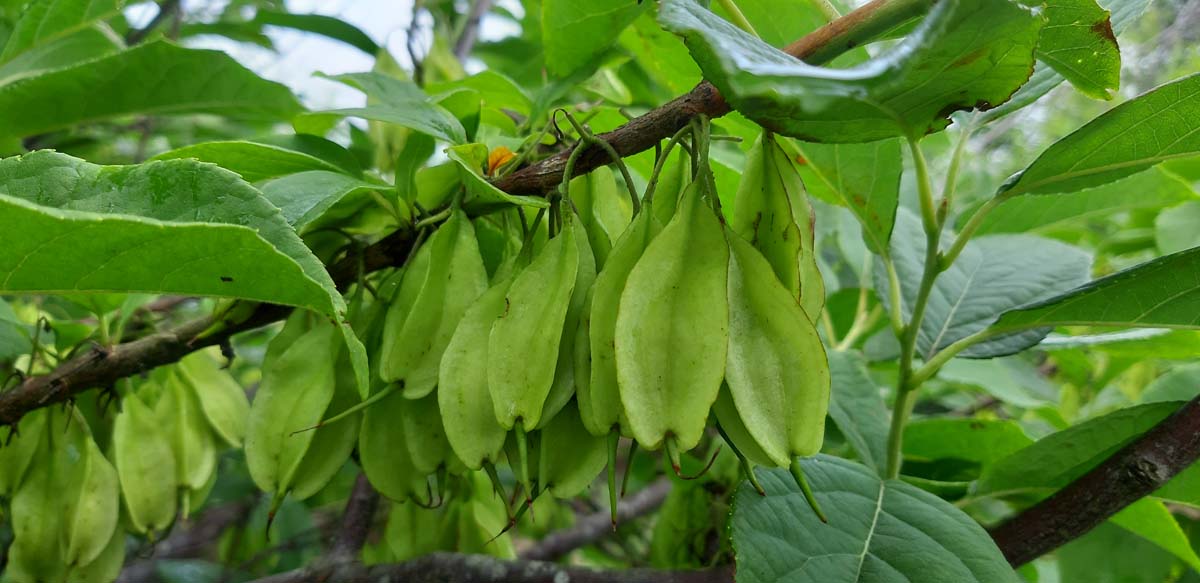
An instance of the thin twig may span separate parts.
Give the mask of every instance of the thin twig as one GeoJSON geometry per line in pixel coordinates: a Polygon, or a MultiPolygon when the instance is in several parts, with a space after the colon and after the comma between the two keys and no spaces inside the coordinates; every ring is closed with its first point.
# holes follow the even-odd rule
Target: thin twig
{"type": "MultiPolygon", "coordinates": [[[[611,513],[608,508],[581,518],[570,528],[550,534],[520,555],[522,559],[538,561],[554,561],[574,550],[603,539],[613,534],[611,513]]],[[[652,513],[663,504],[671,489],[671,480],[663,477],[618,504],[617,515],[618,522],[625,522],[652,513]]]]}
{"type": "Polygon", "coordinates": [[[461,61],[465,60],[469,55],[478,37],[478,30],[483,16],[491,8],[492,0],[475,0],[472,4],[461,33],[456,42],[454,49],[455,56],[461,61]]]}
{"type": "Polygon", "coordinates": [[[372,487],[365,474],[360,474],[350,495],[340,528],[335,538],[330,556],[332,561],[353,561],[362,549],[373,524],[380,497],[377,491],[372,487]]]}

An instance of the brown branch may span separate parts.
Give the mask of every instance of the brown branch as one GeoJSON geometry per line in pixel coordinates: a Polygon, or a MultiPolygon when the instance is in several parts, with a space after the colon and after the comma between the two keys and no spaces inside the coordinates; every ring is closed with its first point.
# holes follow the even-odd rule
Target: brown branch
{"type": "MultiPolygon", "coordinates": [[[[574,550],[603,539],[613,533],[610,513],[607,509],[581,518],[571,527],[551,534],[543,539],[520,555],[522,559],[537,561],[554,561],[574,550]]],[[[661,478],[618,504],[618,522],[623,523],[652,513],[663,504],[672,487],[670,480],[666,478],[661,478]]]]}
{"type": "Polygon", "coordinates": [[[355,563],[331,565],[323,568],[301,569],[260,579],[254,583],[306,583],[314,581],[350,581],[365,583],[555,583],[563,581],[574,583],[733,583],[732,569],[728,567],[701,571],[667,571],[644,569],[633,569],[614,571],[603,571],[536,561],[506,561],[482,555],[467,555],[447,553],[435,553],[398,564],[367,566],[355,563]]]}
{"type": "Polygon", "coordinates": [[[469,55],[478,37],[478,31],[482,17],[490,10],[493,0],[475,0],[472,4],[465,21],[462,31],[457,40],[454,49],[454,55],[461,61],[465,60],[469,55]]]}
{"type": "MultiPolygon", "coordinates": [[[[873,0],[861,7],[803,37],[785,48],[786,53],[812,64],[823,64],[885,31],[926,11],[934,0],[873,0]]],[[[660,106],[616,129],[598,136],[609,143],[623,158],[649,149],[662,140],[670,137],[697,115],[704,114],[712,118],[723,116],[732,110],[712,83],[704,81],[688,93],[660,106]]],[[[500,179],[494,185],[511,194],[534,194],[550,190],[562,183],[562,175],[570,152],[563,152],[500,179]]],[[[585,174],[611,160],[600,147],[589,147],[581,156],[574,168],[574,176],[585,174]]]]}
{"type": "Polygon", "coordinates": [[[364,473],[360,473],[350,495],[340,528],[335,538],[330,556],[331,561],[352,561],[357,558],[364,545],[373,524],[374,517],[380,501],[380,496],[370,483],[364,473]]]}
{"type": "Polygon", "coordinates": [[[1200,397],[1196,397],[1143,435],[1055,494],[1016,516],[991,532],[992,537],[1011,564],[1017,568],[1085,534],[1127,506],[1159,489],[1173,477],[1200,459],[1200,397]]]}

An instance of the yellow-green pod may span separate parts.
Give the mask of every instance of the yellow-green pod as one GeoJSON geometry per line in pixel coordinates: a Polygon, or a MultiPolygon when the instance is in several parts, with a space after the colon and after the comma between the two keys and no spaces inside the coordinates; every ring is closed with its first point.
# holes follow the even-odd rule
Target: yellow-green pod
{"type": "Polygon", "coordinates": [[[556,444],[552,447],[541,447],[538,474],[539,486],[558,498],[571,498],[584,492],[604,469],[607,462],[607,438],[591,435],[581,422],[578,408],[573,404],[569,404],[540,431],[542,444],[556,444]]]}
{"type": "Polygon", "coordinates": [[[454,455],[446,436],[439,408],[438,396],[430,395],[420,399],[407,401],[402,409],[400,418],[393,421],[401,423],[404,430],[403,446],[407,448],[414,467],[421,474],[432,474],[440,468],[452,465],[450,460],[454,455]]]}
{"type": "Polygon", "coordinates": [[[703,183],[694,183],[683,197],[676,215],[653,240],[631,272],[620,300],[614,335],[620,397],[633,436],[646,449],[656,449],[669,437],[683,450],[697,446],[702,436],[708,415],[724,377],[727,328],[726,288],[728,253],[721,225],[706,200],[699,196],[703,183]]]}
{"type": "Polygon", "coordinates": [[[153,411],[132,391],[122,399],[122,410],[114,420],[112,453],[130,525],[139,534],[150,534],[152,538],[166,531],[175,518],[178,489],[176,481],[176,464],[170,436],[153,411]]]}
{"type": "Polygon", "coordinates": [[[561,233],[549,241],[528,266],[517,275],[507,294],[505,309],[493,325],[488,339],[488,383],[497,420],[505,429],[510,429],[519,421],[527,431],[537,427],[554,380],[559,354],[559,348],[580,262],[575,220],[566,220],[561,233]]]}
{"type": "Polygon", "coordinates": [[[618,239],[612,250],[608,261],[598,275],[593,286],[588,322],[589,328],[590,376],[585,390],[576,389],[583,422],[593,435],[606,435],[620,420],[622,409],[618,385],[614,339],[619,303],[630,274],[650,243],[663,228],[652,212],[642,212],[633,219],[633,223],[618,239]]]}
{"type": "Polygon", "coordinates": [[[110,537],[109,541],[95,559],[85,565],[70,568],[66,574],[65,579],[66,583],[110,583],[119,577],[125,557],[125,533],[123,529],[116,528],[110,537]]]}
{"type": "Polygon", "coordinates": [[[471,554],[485,554],[504,559],[514,559],[516,555],[511,533],[506,533],[497,537],[508,524],[507,510],[503,501],[494,495],[487,477],[480,472],[473,472],[466,477],[468,492],[459,509],[459,527],[457,552],[471,554]]]}
{"type": "Polygon", "coordinates": [[[211,352],[206,350],[196,352],[181,360],[178,366],[181,375],[194,389],[202,411],[213,431],[228,445],[235,448],[242,447],[250,405],[244,389],[218,364],[211,352]]]}
{"type": "MultiPolygon", "coordinates": [[[[487,289],[487,274],[472,224],[462,210],[454,210],[447,221],[437,229],[426,244],[429,254],[429,266],[420,289],[398,329],[394,330],[390,318],[385,331],[385,345],[381,354],[380,371],[385,381],[402,383],[405,396],[411,399],[421,398],[432,392],[438,381],[438,370],[443,353],[462,315],[475,299],[487,289]]],[[[401,282],[401,292],[405,290],[405,282],[401,282]]]]}
{"type": "Polygon", "coordinates": [[[780,283],[767,261],[755,248],[732,232],[727,232],[729,247],[728,303],[729,317],[728,347],[725,374],[731,397],[743,423],[754,440],[778,467],[789,467],[793,457],[812,455],[819,451],[824,435],[824,424],[829,402],[830,374],[823,346],[815,328],[795,299],[780,283]]]}
{"type": "MultiPolygon", "coordinates": [[[[315,494],[327,485],[350,458],[358,437],[361,413],[353,413],[348,417],[337,422],[310,430],[314,433],[308,447],[287,488],[297,500],[303,500],[315,494]]],[[[333,397],[321,419],[328,419],[361,403],[347,351],[341,351],[338,359],[333,397]]]]}
{"type": "Polygon", "coordinates": [[[659,179],[653,194],[652,212],[657,221],[661,224],[665,224],[671,220],[677,210],[679,200],[691,182],[690,159],[686,151],[682,148],[673,148],[659,175],[659,179]]]}
{"type": "Polygon", "coordinates": [[[42,408],[29,413],[22,417],[16,428],[16,436],[12,435],[14,431],[11,427],[0,428],[0,498],[8,498],[16,491],[37,451],[45,422],[46,414],[42,408]]]}
{"type": "Polygon", "coordinates": [[[628,197],[619,189],[613,172],[608,166],[602,166],[590,172],[572,179],[569,186],[570,196],[577,210],[595,258],[596,265],[601,268],[607,260],[614,241],[618,238],[628,225],[632,216],[632,206],[628,197]]]}
{"type": "Polygon", "coordinates": [[[493,322],[503,314],[506,304],[506,295],[512,280],[508,279],[492,286],[466,311],[444,353],[439,372],[440,383],[436,392],[446,437],[458,458],[471,470],[479,470],[485,462],[496,462],[504,443],[507,430],[498,423],[488,385],[488,340],[493,322]]]}
{"type": "Polygon", "coordinates": [[[54,487],[66,487],[68,494],[62,511],[65,519],[62,535],[63,560],[70,567],[86,565],[96,560],[108,544],[119,520],[119,488],[116,470],[96,445],[86,427],[83,417],[72,409],[73,417],[69,422],[84,425],[83,438],[72,444],[64,444],[63,457],[81,456],[75,465],[79,475],[58,484],[54,487]]]}
{"type": "Polygon", "coordinates": [[[717,400],[713,403],[712,411],[716,418],[725,439],[738,455],[745,458],[747,462],[768,467],[787,467],[791,461],[781,466],[778,461],[769,456],[751,434],[742,420],[735,405],[726,383],[720,391],[717,400]]]}
{"type": "Polygon", "coordinates": [[[795,165],[769,132],[764,132],[749,153],[737,194],[730,224],[734,231],[748,241],[763,254],[778,278],[793,297],[798,298],[810,319],[818,319],[825,300],[824,284],[817,266],[815,248],[814,215],[795,165]]]}
{"type": "Polygon", "coordinates": [[[458,512],[460,504],[450,503],[437,508],[423,508],[413,503],[392,503],[384,533],[385,541],[394,555],[393,561],[400,562],[440,551],[455,551],[458,526],[458,512]]]}
{"type": "Polygon", "coordinates": [[[381,298],[386,298],[389,303],[384,321],[379,352],[379,374],[385,380],[391,381],[390,366],[383,364],[404,340],[401,335],[407,319],[412,312],[416,301],[422,290],[431,266],[432,246],[428,240],[419,246],[405,265],[380,285],[381,298]]]}
{"type": "Polygon", "coordinates": [[[405,442],[405,432],[401,419],[410,402],[399,391],[394,391],[363,411],[358,444],[359,462],[372,485],[387,498],[399,502],[411,498],[427,506],[431,501],[431,494],[426,474],[416,470],[405,442]]]}
{"type": "Polygon", "coordinates": [[[45,420],[39,434],[24,434],[21,439],[34,438],[37,443],[36,453],[12,499],[10,509],[10,522],[14,538],[8,553],[8,562],[5,575],[17,582],[60,579],[66,569],[62,533],[66,530],[68,522],[66,507],[81,473],[84,430],[78,419],[70,419],[73,412],[55,408],[45,409],[45,420]],[[73,456],[66,455],[68,451],[74,452],[73,456]]]}
{"type": "MultiPolygon", "coordinates": [[[[179,374],[178,370],[173,370],[165,377],[160,398],[154,407],[156,415],[167,431],[176,463],[176,484],[184,490],[197,490],[203,487],[215,471],[217,455],[215,439],[192,388],[179,374]]],[[[185,499],[184,516],[190,511],[190,503],[185,499]]]]}
{"type": "MultiPolygon", "coordinates": [[[[336,335],[338,331],[331,323],[321,321],[288,346],[279,347],[278,355],[263,369],[263,379],[251,405],[245,442],[246,461],[252,478],[259,488],[280,498],[284,495],[313,439],[314,431],[300,431],[313,427],[321,420],[335,393],[335,359],[341,346],[336,335]]],[[[268,349],[275,348],[277,338],[268,349]]]]}
{"type": "Polygon", "coordinates": [[[543,427],[566,406],[575,393],[575,345],[579,322],[586,317],[589,294],[596,277],[596,263],[590,246],[583,236],[576,236],[575,241],[579,258],[575,282],[563,327],[553,383],[543,408],[539,427],[543,427]]]}

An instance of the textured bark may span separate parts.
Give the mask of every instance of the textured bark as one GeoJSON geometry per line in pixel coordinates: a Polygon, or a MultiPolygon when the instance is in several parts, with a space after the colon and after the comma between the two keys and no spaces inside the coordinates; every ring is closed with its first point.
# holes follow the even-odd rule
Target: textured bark
{"type": "Polygon", "coordinates": [[[1014,567],[1021,566],[1085,534],[1127,506],[1160,488],[1176,475],[1200,459],[1200,397],[1194,399],[1132,443],[1105,460],[1093,469],[1045,500],[1021,513],[992,531],[992,537],[1014,567]]]}

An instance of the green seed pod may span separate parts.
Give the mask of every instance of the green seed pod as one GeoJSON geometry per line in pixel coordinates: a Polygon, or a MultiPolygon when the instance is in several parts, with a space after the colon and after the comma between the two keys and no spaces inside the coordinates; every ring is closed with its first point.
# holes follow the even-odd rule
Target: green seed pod
{"type": "Polygon", "coordinates": [[[678,213],[649,246],[630,274],[621,298],[615,328],[615,352],[621,400],[632,434],[642,446],[652,450],[661,446],[665,438],[672,438],[681,449],[696,447],[702,436],[711,405],[716,398],[724,374],[727,333],[726,280],[728,256],[721,225],[700,194],[709,194],[698,180],[683,197],[678,213]]]}
{"type": "Polygon", "coordinates": [[[155,414],[137,395],[131,392],[122,399],[123,409],[114,422],[112,452],[130,525],[139,534],[150,534],[152,538],[166,531],[175,518],[178,492],[176,481],[176,463],[171,443],[171,436],[155,414]]]}
{"type": "Polygon", "coordinates": [[[618,423],[623,414],[618,385],[614,339],[619,303],[630,274],[650,243],[663,228],[651,212],[641,212],[616,242],[604,268],[597,277],[593,288],[589,318],[590,377],[585,389],[577,389],[579,406],[584,424],[593,435],[606,435],[618,423]]]}
{"type": "Polygon", "coordinates": [[[496,462],[504,443],[507,432],[497,421],[488,382],[488,339],[493,322],[504,313],[507,292],[513,280],[509,279],[492,286],[466,311],[445,351],[439,372],[440,384],[437,390],[438,403],[446,437],[458,458],[471,470],[479,470],[485,462],[496,462]]]}
{"type": "Polygon", "coordinates": [[[384,535],[387,544],[394,556],[393,561],[400,562],[435,552],[455,550],[458,526],[458,519],[460,504],[450,503],[438,508],[424,508],[412,503],[393,503],[390,509],[384,535]]]}
{"type": "Polygon", "coordinates": [[[246,458],[251,477],[262,491],[274,493],[277,499],[282,498],[293,481],[294,475],[314,437],[314,431],[301,431],[317,424],[327,410],[335,391],[335,358],[341,346],[336,336],[338,330],[331,324],[320,320],[314,327],[287,346],[277,345],[278,339],[272,341],[267,353],[274,351],[279,354],[264,367],[262,381],[251,405],[245,442],[246,458]]]}
{"type": "Polygon", "coordinates": [[[217,456],[215,438],[192,387],[183,379],[177,370],[173,370],[165,377],[160,398],[155,406],[155,414],[167,432],[176,463],[176,483],[184,492],[182,513],[186,518],[192,507],[190,492],[204,487],[215,471],[217,456]]]}
{"type": "Polygon", "coordinates": [[[653,194],[653,215],[660,224],[666,224],[675,215],[678,203],[691,181],[690,160],[684,148],[673,148],[669,158],[665,163],[659,177],[659,180],[653,194]]]}
{"type": "Polygon", "coordinates": [[[507,510],[503,501],[493,495],[491,486],[486,477],[478,471],[465,476],[469,490],[461,505],[459,512],[458,546],[457,551],[461,553],[489,555],[504,559],[515,559],[516,553],[511,534],[507,533],[497,537],[508,524],[507,510]]]}
{"type": "Polygon", "coordinates": [[[588,306],[587,301],[596,276],[596,265],[591,248],[583,236],[576,236],[575,242],[579,259],[575,282],[560,339],[558,359],[556,365],[554,379],[542,411],[539,427],[543,427],[566,406],[575,393],[575,345],[579,322],[586,317],[588,306]]]}
{"type": "Polygon", "coordinates": [[[550,241],[525,269],[517,275],[506,297],[506,309],[493,325],[489,335],[488,358],[488,381],[497,420],[508,430],[520,421],[527,430],[537,427],[554,380],[560,344],[580,262],[575,220],[568,220],[559,234],[550,241]]]}
{"type": "MultiPolygon", "coordinates": [[[[432,392],[438,381],[438,370],[444,350],[465,310],[487,287],[487,274],[472,224],[462,211],[456,209],[447,221],[438,228],[421,250],[428,250],[429,264],[418,292],[409,307],[398,301],[395,310],[405,310],[402,320],[390,310],[384,334],[384,347],[381,355],[380,374],[386,381],[403,383],[405,396],[411,399],[421,398],[432,392]]],[[[405,292],[407,282],[401,282],[401,292],[405,292]]]]}
{"type": "Polygon", "coordinates": [[[231,447],[240,448],[245,434],[245,427],[251,406],[244,390],[226,371],[222,370],[212,354],[207,351],[199,351],[181,360],[179,364],[179,371],[182,376],[193,388],[197,396],[203,413],[213,431],[231,447]]]}
{"type": "Polygon", "coordinates": [[[0,498],[7,498],[16,491],[36,453],[45,422],[46,415],[44,410],[39,409],[25,415],[17,425],[16,436],[12,435],[13,429],[9,427],[0,428],[0,498]]]}
{"type": "Polygon", "coordinates": [[[98,556],[88,564],[69,569],[64,580],[69,583],[109,583],[117,579],[120,574],[125,557],[125,532],[120,528],[116,528],[98,556]]]}
{"type": "MultiPolygon", "coordinates": [[[[358,438],[361,413],[355,413],[337,422],[311,430],[313,435],[300,463],[293,475],[289,488],[291,495],[298,500],[306,499],[324,488],[349,459],[358,438]]],[[[340,414],[361,403],[347,351],[340,351],[335,377],[334,395],[321,419],[328,419],[340,414]]]]}
{"type": "Polygon", "coordinates": [[[410,402],[398,391],[393,389],[391,393],[385,396],[364,411],[358,442],[359,461],[371,484],[383,495],[396,502],[412,499],[427,506],[432,498],[426,474],[418,471],[405,444],[405,429],[400,420],[410,402]]]}
{"type": "Polygon", "coordinates": [[[731,225],[734,231],[761,252],[787,290],[800,301],[809,318],[814,320],[819,317],[825,298],[824,286],[818,269],[815,248],[814,215],[798,172],[791,160],[769,132],[765,132],[750,151],[735,202],[731,225]]]}
{"type": "Polygon", "coordinates": [[[399,421],[404,429],[403,445],[408,448],[413,467],[421,474],[431,474],[442,468],[451,465],[450,460],[454,455],[446,436],[439,408],[438,397],[434,394],[421,399],[408,400],[402,410],[399,421]]]}
{"type": "Polygon", "coordinates": [[[829,402],[830,374],[823,346],[815,328],[795,299],[779,282],[766,259],[755,248],[732,232],[726,232],[730,250],[728,286],[729,339],[725,374],[732,400],[746,429],[774,464],[780,467],[789,467],[793,457],[811,455],[819,451],[824,435],[824,424],[829,402]]]}
{"type": "Polygon", "coordinates": [[[579,213],[582,225],[595,258],[596,265],[601,268],[607,260],[614,241],[618,238],[628,225],[632,216],[632,206],[628,197],[619,189],[613,172],[608,166],[602,166],[586,174],[573,178],[569,184],[570,197],[579,213]]]}
{"type": "Polygon", "coordinates": [[[583,425],[577,407],[570,403],[541,430],[541,441],[546,444],[564,444],[556,447],[541,447],[538,474],[540,487],[559,498],[571,498],[584,492],[604,469],[607,462],[607,438],[591,435],[583,425]]]}

